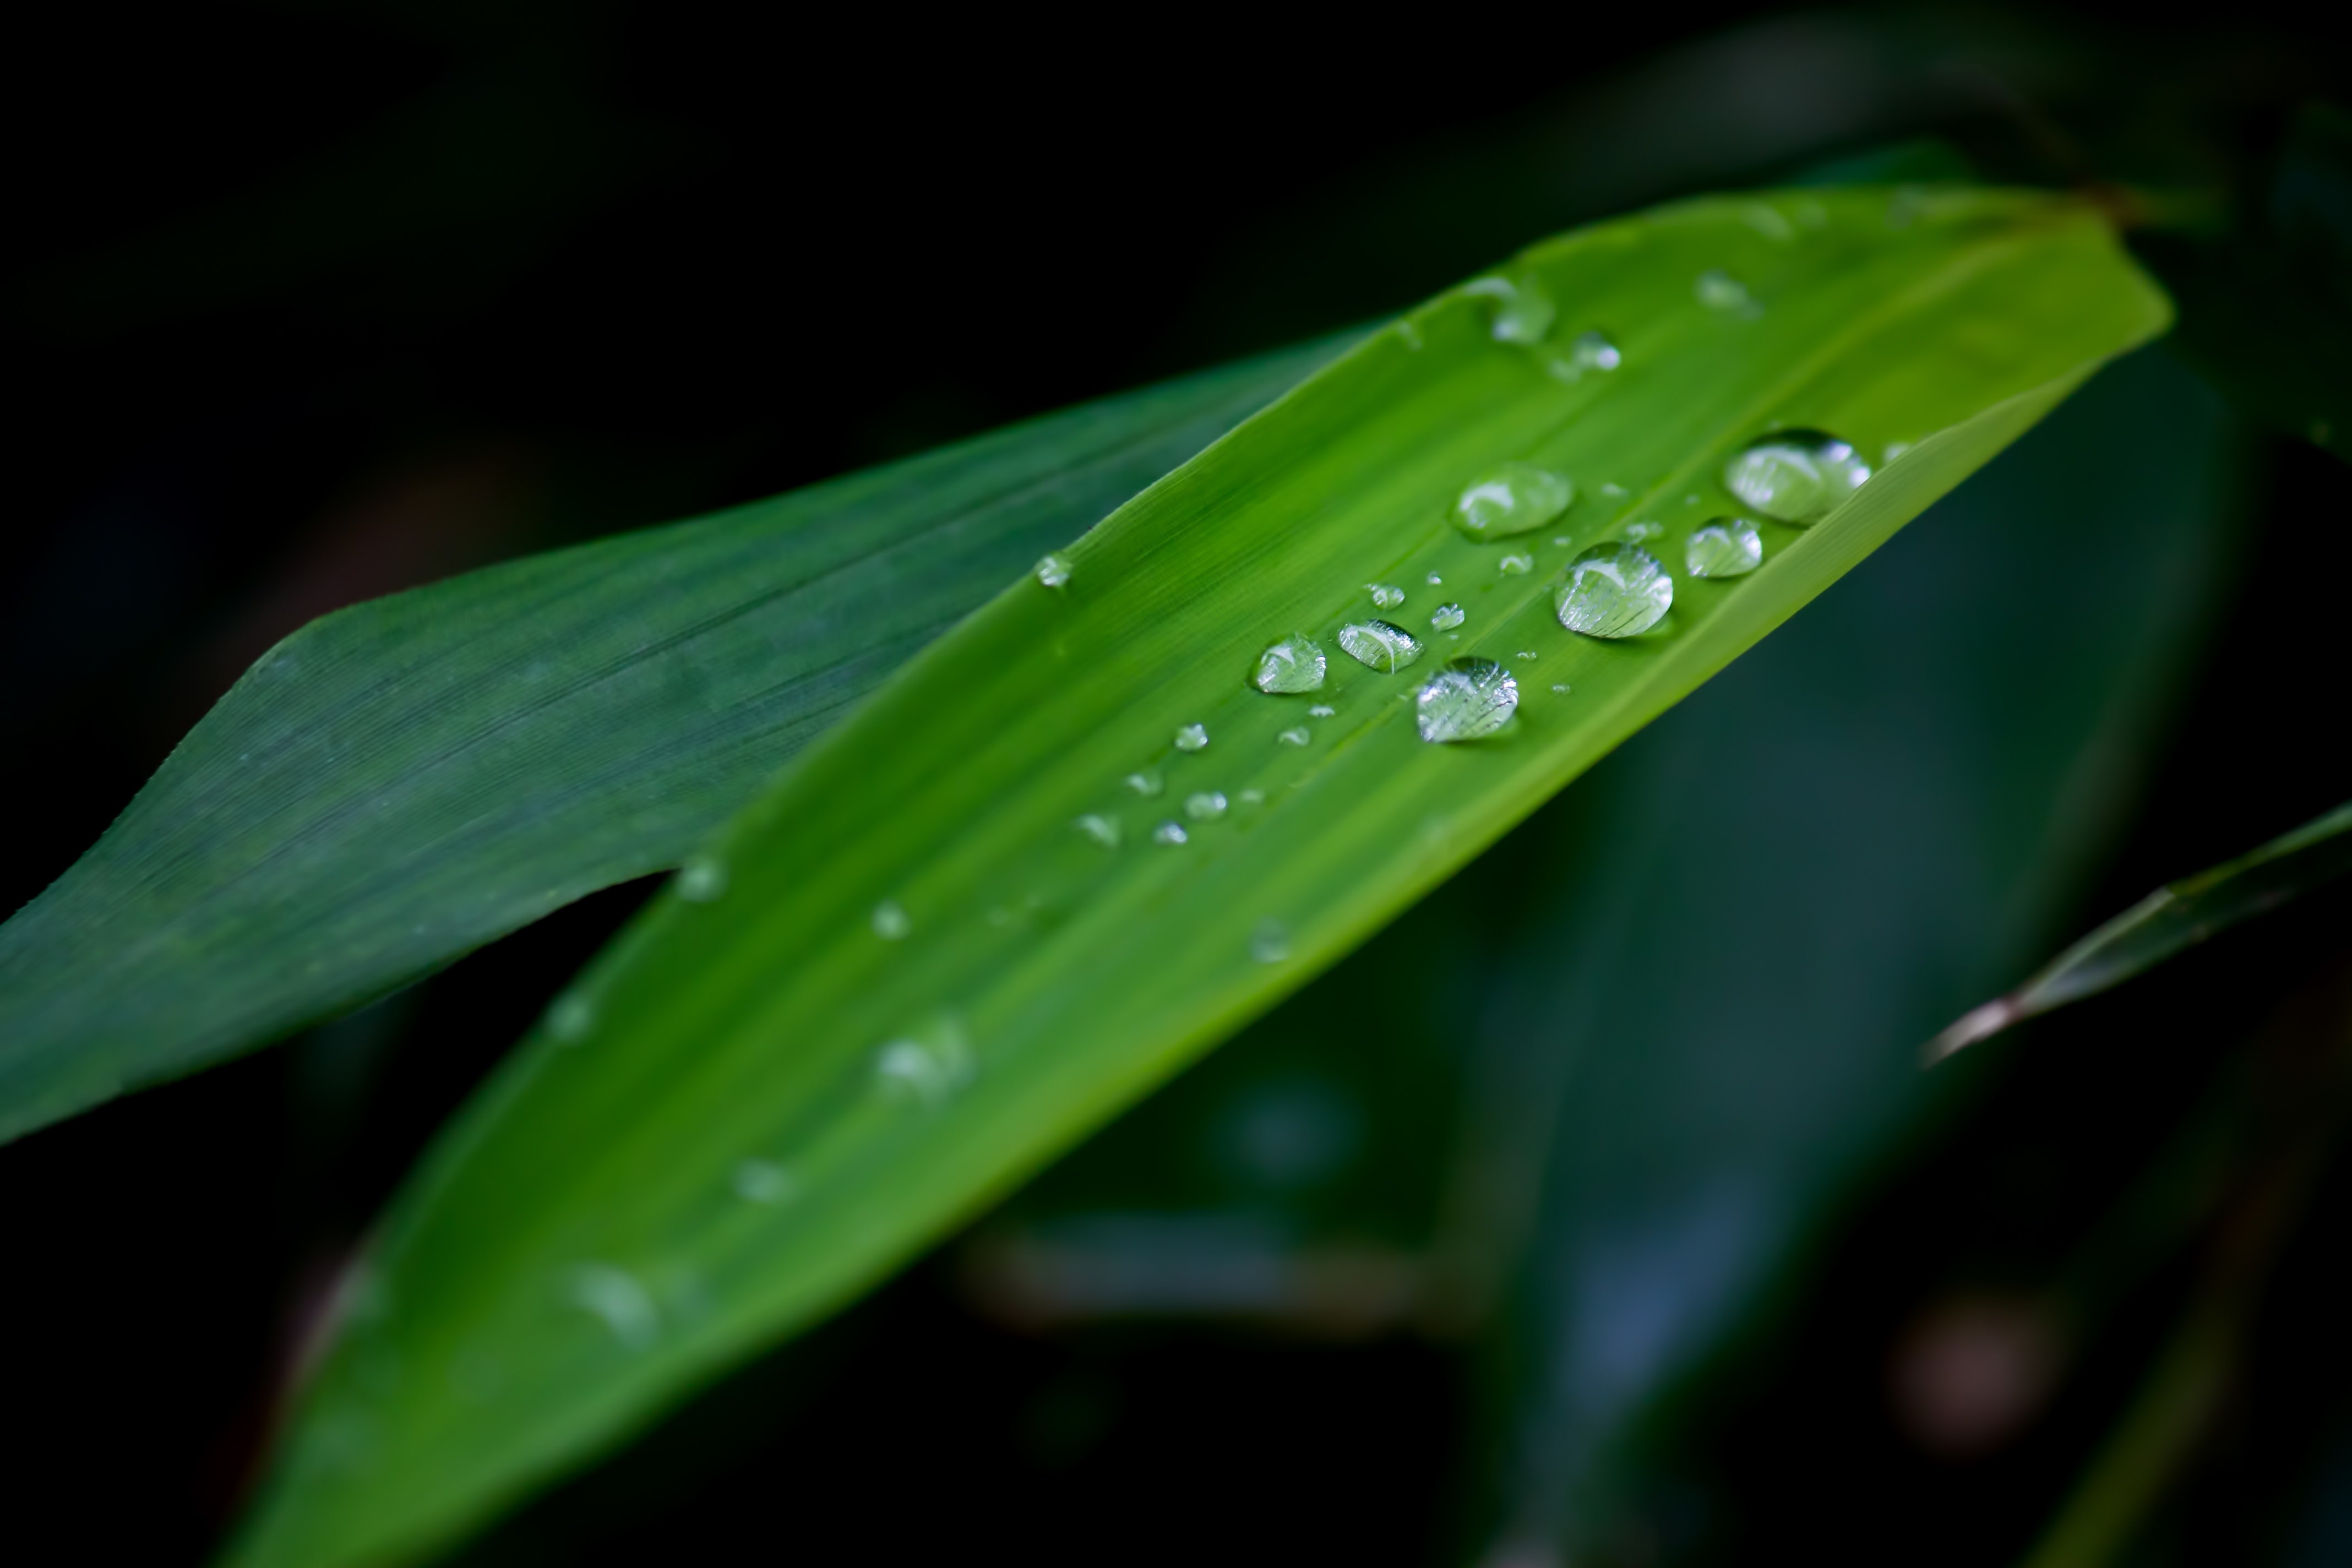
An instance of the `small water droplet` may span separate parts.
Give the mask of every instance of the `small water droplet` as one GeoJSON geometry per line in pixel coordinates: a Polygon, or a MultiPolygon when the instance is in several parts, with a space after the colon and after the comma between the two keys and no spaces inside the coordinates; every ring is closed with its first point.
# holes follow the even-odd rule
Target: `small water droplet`
{"type": "Polygon", "coordinates": [[[1748,203],[1742,210],[1742,218],[1749,226],[1767,238],[1782,243],[1793,241],[1797,234],[1790,220],[1776,208],[1765,202],[1748,203]]]}
{"type": "Polygon", "coordinates": [[[1612,499],[1621,499],[1626,497],[1630,492],[1622,486],[1612,481],[1604,483],[1599,487],[1599,494],[1612,499]]]}
{"type": "Polygon", "coordinates": [[[1450,631],[1463,625],[1466,618],[1465,613],[1459,604],[1449,603],[1439,607],[1431,616],[1431,624],[1433,630],[1440,632],[1450,631]]]}
{"type": "Polygon", "coordinates": [[[1058,553],[1049,553],[1038,561],[1034,570],[1037,580],[1046,587],[1058,590],[1066,584],[1072,575],[1072,563],[1067,558],[1058,553]]]}
{"type": "Polygon", "coordinates": [[[1915,443],[1905,441],[1894,441],[1886,444],[1883,450],[1882,460],[1884,464],[1891,464],[1913,448],[1915,443]]]}
{"type": "Polygon", "coordinates": [[[1744,284],[1718,268],[1701,273],[1695,285],[1695,292],[1700,303],[1707,308],[1720,312],[1748,316],[1759,313],[1744,284]]]}
{"type": "Polygon", "coordinates": [[[1409,350],[1419,351],[1423,345],[1423,336],[1416,323],[1408,318],[1400,320],[1395,323],[1397,333],[1409,350]]]}
{"type": "Polygon", "coordinates": [[[696,855],[687,860],[675,878],[674,888],[680,900],[698,903],[713,901],[724,893],[728,885],[728,873],[723,862],[709,855],[696,855]]]}
{"type": "Polygon", "coordinates": [[[1286,729],[1277,733],[1276,739],[1279,743],[1300,747],[1307,746],[1312,740],[1311,732],[1302,726],[1286,729]]]}
{"type": "Polygon", "coordinates": [[[1622,361],[1621,352],[1606,335],[1597,331],[1586,331],[1573,340],[1567,353],[1551,361],[1549,368],[1556,378],[1570,384],[1580,381],[1588,373],[1607,373],[1618,368],[1622,361]]]}
{"type": "Polygon", "coordinates": [[[1473,740],[1494,733],[1511,719],[1519,699],[1516,679],[1505,667],[1490,658],[1461,658],[1450,660],[1416,694],[1416,718],[1421,737],[1425,742],[1444,743],[1473,740]]]}
{"type": "Polygon", "coordinates": [[[1849,443],[1816,429],[1783,429],[1752,442],[1727,464],[1722,479],[1726,488],[1741,501],[1776,521],[1805,525],[1826,515],[1871,478],[1871,470],[1849,443]]]}
{"type": "Polygon", "coordinates": [[[1523,345],[1538,343],[1550,331],[1557,312],[1549,298],[1530,279],[1513,280],[1492,276],[1473,280],[1463,286],[1463,293],[1496,301],[1489,321],[1490,334],[1497,341],[1523,345]]]}
{"type": "Polygon", "coordinates": [[[1743,575],[1757,569],[1763,558],[1763,543],[1757,525],[1747,518],[1727,517],[1713,520],[1694,531],[1686,542],[1685,556],[1686,569],[1693,577],[1720,579],[1743,575]]]}
{"type": "Polygon", "coordinates": [[[1310,717],[1319,719],[1336,716],[1336,709],[1328,704],[1318,704],[1311,707],[1308,711],[1310,717]]]}
{"type": "Polygon", "coordinates": [[[1087,814],[1076,818],[1074,825],[1078,831],[1105,847],[1117,847],[1120,841],[1120,830],[1117,822],[1108,816],[1098,814],[1087,814]]]}
{"type": "Polygon", "coordinates": [[[1528,463],[1512,462],[1501,465],[1473,480],[1457,498],[1452,511],[1453,521],[1463,533],[1475,540],[1486,541],[1524,533],[1549,522],[1563,512],[1575,500],[1575,487],[1568,477],[1528,463]]]}
{"type": "Polygon", "coordinates": [[[1289,932],[1280,921],[1267,920],[1260,922],[1251,936],[1249,946],[1250,954],[1254,961],[1265,964],[1279,963],[1287,960],[1291,952],[1289,932]]]}
{"type": "Polygon", "coordinates": [[[1265,799],[1265,795],[1262,790],[1254,787],[1241,791],[1237,798],[1242,805],[1253,806],[1262,805],[1265,799]]]}
{"type": "Polygon", "coordinates": [[[1517,650],[1515,657],[1523,661],[1535,661],[1538,657],[1537,650],[1528,649],[1517,650]]]}
{"type": "Polygon", "coordinates": [[[754,1158],[742,1161],[735,1169],[732,1181],[734,1190],[744,1201],[765,1205],[782,1204],[794,1194],[796,1184],[789,1172],[782,1166],[766,1160],[754,1158]]]}
{"type": "Polygon", "coordinates": [[[1391,584],[1371,584],[1366,585],[1366,590],[1375,605],[1381,608],[1396,608],[1405,602],[1406,595],[1402,587],[1391,584]]]}
{"type": "Polygon", "coordinates": [[[1175,731],[1171,743],[1181,752],[1196,752],[1205,748],[1209,742],[1209,737],[1203,724],[1192,723],[1182,726],[1175,731]]]}
{"type": "Polygon", "coordinates": [[[569,1271],[564,1293],[569,1303],[597,1317],[625,1348],[634,1351],[646,1350],[659,1335],[658,1308],[642,1284],[628,1271],[604,1263],[582,1265],[569,1271]]]}
{"type": "Polygon", "coordinates": [[[1629,541],[1638,542],[1659,536],[1664,531],[1663,525],[1654,521],[1643,520],[1627,524],[1622,531],[1622,537],[1629,541]]]}
{"type": "Polygon", "coordinates": [[[877,1084],[886,1095],[933,1106],[945,1102],[976,1077],[976,1066],[969,1042],[959,1024],[945,1019],[919,1037],[904,1037],[891,1041],[877,1049],[874,1068],[877,1084]]]}
{"type": "Polygon", "coordinates": [[[1422,646],[1410,633],[1390,622],[1376,620],[1344,626],[1337,637],[1342,649],[1364,666],[1388,674],[1412,665],[1422,655],[1422,646]]]}
{"type": "Polygon", "coordinates": [[[1570,685],[1566,683],[1556,683],[1550,688],[1553,693],[1563,696],[1569,695],[1571,689],[1570,685]]]}
{"type": "Polygon", "coordinates": [[[1139,772],[1128,774],[1124,781],[1125,784],[1140,797],[1152,798],[1160,795],[1165,784],[1156,772],[1139,772]]]}
{"type": "Polygon", "coordinates": [[[1498,561],[1498,574],[1505,576],[1527,574],[1534,569],[1535,562],[1531,553],[1521,552],[1513,552],[1503,554],[1498,561]]]}
{"type": "Polygon", "coordinates": [[[1647,631],[1664,616],[1673,600],[1673,580],[1658,561],[1636,544],[1619,542],[1598,545],[1582,552],[1570,563],[1569,580],[1557,591],[1556,605],[1559,622],[1571,631],[1601,638],[1622,638],[1647,631]]]}
{"type": "Polygon", "coordinates": [[[574,1044],[585,1038],[593,1029],[596,1020],[595,1007],[586,997],[576,993],[566,993],[557,998],[550,1007],[545,1017],[545,1030],[553,1038],[565,1044],[574,1044]]]}
{"type": "Polygon", "coordinates": [[[886,900],[876,906],[871,913],[870,921],[874,932],[884,940],[895,942],[905,939],[912,930],[911,921],[905,909],[894,900],[886,900]]]}
{"type": "Polygon", "coordinates": [[[1222,792],[1205,791],[1192,794],[1186,799],[1185,807],[1188,816],[1197,821],[1213,821],[1223,817],[1228,810],[1228,799],[1222,792]]]}
{"type": "Polygon", "coordinates": [[[1153,831],[1153,838],[1156,843],[1165,846],[1181,846],[1188,842],[1188,834],[1181,825],[1171,819],[1160,824],[1153,831]]]}
{"type": "Polygon", "coordinates": [[[1270,694],[1295,694],[1313,691],[1324,685],[1327,670],[1327,657],[1314,638],[1305,633],[1294,633],[1268,646],[1260,655],[1253,679],[1259,690],[1270,694]]]}
{"type": "Polygon", "coordinates": [[[1439,573],[1433,571],[1427,574],[1426,580],[1427,584],[1432,586],[1443,586],[1444,579],[1439,573]]]}

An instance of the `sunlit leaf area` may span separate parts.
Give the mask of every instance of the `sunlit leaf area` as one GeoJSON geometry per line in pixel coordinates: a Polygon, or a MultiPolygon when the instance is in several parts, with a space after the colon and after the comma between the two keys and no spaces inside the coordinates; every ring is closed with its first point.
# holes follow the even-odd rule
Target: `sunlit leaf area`
{"type": "Polygon", "coordinates": [[[11,829],[0,849],[0,1186],[11,1561],[319,1568],[811,1562],[1696,1568],[1752,1563],[2319,1568],[2352,1552],[2352,807],[2337,572],[2352,510],[2352,56],[2288,6],[2158,20],[2115,6],[1641,9],[1339,20],[1292,37],[1264,17],[840,15],[723,4],[60,6],[12,28],[5,304],[15,498],[0,585],[11,829]]]}

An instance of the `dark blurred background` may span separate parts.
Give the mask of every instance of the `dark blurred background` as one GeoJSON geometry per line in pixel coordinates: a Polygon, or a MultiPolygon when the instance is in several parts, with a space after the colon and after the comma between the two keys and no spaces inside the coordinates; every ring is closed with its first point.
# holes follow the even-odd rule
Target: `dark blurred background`
{"type": "MultiPolygon", "coordinates": [[[[2345,898],[2323,899],[1923,1080],[1916,1042],[2096,919],[2351,795],[2333,627],[2292,590],[2343,556],[2343,462],[2223,404],[2231,375],[2189,331],[2119,370],[1759,653],[1381,940],[929,1262],[474,1546],[478,1563],[1003,1555],[1034,1562],[1675,1563],[2022,1561],[2117,1433],[2142,1435],[2117,1547],[2063,1561],[2352,1563],[2352,1299],[2332,1266],[2352,1235],[2352,1173],[2339,1154],[2352,1003],[2345,898]],[[1780,923],[1881,930],[1784,996],[1765,963],[1712,1015],[1653,1006],[1654,1083],[1590,1067],[1591,1042],[1636,1037],[1584,956],[1620,940],[1614,968],[1729,973],[1780,923]],[[1812,803],[1818,834],[1775,818],[1780,861],[1738,835],[1635,874],[1611,855],[1693,777],[1752,804],[1812,803]],[[1682,1092],[1762,1063],[1767,1088],[1742,1165],[1682,1092]],[[1602,924],[1529,889],[1529,865],[1572,866],[1602,924]],[[1759,784],[1791,735],[1847,768],[1759,784]],[[1900,644],[1874,687],[1839,640],[1877,631],[1900,644]],[[2083,519],[2078,561],[2031,531],[2083,519]],[[2084,628],[2044,667],[2039,625],[2084,628]]],[[[2280,152],[2308,104],[2348,101],[2343,51],[2285,5],[2159,22],[2120,5],[1799,11],[1721,5],[1403,17],[1315,37],[1255,16],[1159,14],[1033,23],[689,4],[377,4],[80,5],[12,16],[1,99],[11,216],[0,251],[13,523],[0,547],[10,833],[0,837],[0,900],[13,910],[68,866],[250,659],[320,612],[535,549],[714,509],[1399,308],[1551,231],[1678,194],[1787,179],[1959,177],[2164,190],[2206,199],[2203,231],[2147,244],[2200,322],[2196,269],[2273,219],[2280,152]]],[[[351,1019],[0,1149],[14,1520],[71,1561],[194,1562],[233,1515],[301,1329],[331,1273],[434,1129],[643,893],[601,894],[351,1019]]]]}

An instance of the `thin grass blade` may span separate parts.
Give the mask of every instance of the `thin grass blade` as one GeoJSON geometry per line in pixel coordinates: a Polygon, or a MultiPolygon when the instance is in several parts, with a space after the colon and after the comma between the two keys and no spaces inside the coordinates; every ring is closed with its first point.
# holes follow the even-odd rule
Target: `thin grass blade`
{"type": "MultiPolygon", "coordinates": [[[[838,1305],[1354,945],[1822,590],[2117,353],[2163,329],[2168,308],[2095,216],[2065,200],[1994,193],[1810,192],[1687,204],[1565,236],[1422,308],[1307,381],[1080,540],[1059,583],[1023,582],[930,647],[793,766],[577,984],[451,1129],[389,1214],[348,1320],[233,1559],[244,1564],[380,1563],[428,1549],[625,1434],[732,1363],[838,1305]],[[1760,436],[1833,431],[1883,468],[1805,528],[1759,523],[1760,566],[1739,575],[1691,576],[1702,529],[1750,510],[1723,487],[1727,463],[1760,436]],[[1654,608],[1660,564],[1673,608],[1638,636],[1582,637],[1561,619],[1579,556],[1597,547],[1654,608]],[[1572,479],[1577,499],[1535,531],[1470,538],[1452,514],[1508,462],[1572,479]],[[1270,696],[1255,684],[1276,644],[1323,658],[1324,684],[1270,696]],[[1507,705],[1503,671],[1519,698],[1508,723],[1464,744],[1423,738],[1480,730],[1507,705]],[[1360,634],[1378,618],[1409,629],[1424,652],[1360,634]]],[[[1642,614],[1602,594],[1569,615],[1621,632],[1642,614]]]]}
{"type": "Polygon", "coordinates": [[[2352,803],[2348,803],[2237,858],[2158,889],[2076,942],[2013,991],[1970,1011],[1933,1038],[1924,1053],[1930,1065],[2021,1021],[2121,984],[2247,920],[2263,915],[2352,872],[2352,803]]]}
{"type": "Polygon", "coordinates": [[[701,520],[512,563],[327,616],[278,644],[198,724],[95,847],[0,931],[0,1139],[10,1138],[131,1089],[210,1064],[367,1001],[596,889],[671,867],[754,795],[782,763],[909,656],[1053,548],[1066,542],[1339,351],[1334,342],[1306,346],[1055,415],[940,451],[701,520]]]}

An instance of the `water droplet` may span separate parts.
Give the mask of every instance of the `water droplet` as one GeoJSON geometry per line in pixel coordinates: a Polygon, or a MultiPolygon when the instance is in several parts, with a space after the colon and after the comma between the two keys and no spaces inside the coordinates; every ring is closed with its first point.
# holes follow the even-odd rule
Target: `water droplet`
{"type": "Polygon", "coordinates": [[[1434,570],[1427,574],[1426,580],[1427,584],[1432,586],[1442,586],[1444,582],[1442,575],[1434,570]]]}
{"type": "Polygon", "coordinates": [[[911,931],[911,921],[906,910],[894,900],[886,900],[877,905],[871,913],[870,921],[874,932],[884,940],[896,942],[906,938],[911,931]]]}
{"type": "Polygon", "coordinates": [[[1417,324],[1409,319],[1400,319],[1395,324],[1397,333],[1409,350],[1419,351],[1423,345],[1423,340],[1417,324]]]}
{"type": "Polygon", "coordinates": [[[1802,525],[1820,520],[1869,479],[1872,471],[1849,443],[1816,429],[1788,429],[1757,439],[1733,458],[1726,467],[1722,483],[1738,500],[1773,520],[1802,525]]]}
{"type": "Polygon", "coordinates": [[[1253,806],[1262,805],[1265,799],[1264,792],[1256,788],[1250,788],[1241,791],[1237,798],[1242,805],[1253,806]]]}
{"type": "Polygon", "coordinates": [[[1406,595],[1402,587],[1391,584],[1372,584],[1366,585],[1366,590],[1375,605],[1381,608],[1396,608],[1405,602],[1406,595]]]}
{"type": "Polygon", "coordinates": [[[1580,553],[1570,564],[1569,579],[1556,593],[1559,621],[1570,630],[1601,638],[1622,638],[1647,631],[1664,617],[1673,601],[1673,580],[1658,561],[1636,544],[1619,542],[1600,544],[1580,553]]]}
{"type": "Polygon", "coordinates": [[[1556,683],[1550,688],[1553,693],[1563,696],[1569,695],[1571,689],[1570,685],[1566,683],[1556,683]]]}
{"type": "Polygon", "coordinates": [[[1531,553],[1521,552],[1511,552],[1501,556],[1498,562],[1498,574],[1505,576],[1527,574],[1534,569],[1535,562],[1531,553]]]}
{"type": "Polygon", "coordinates": [[[1075,826],[1079,832],[1105,847],[1117,847],[1120,841],[1120,828],[1114,819],[1099,814],[1087,814],[1076,819],[1075,826]]]}
{"type": "Polygon", "coordinates": [[[885,1095],[934,1106],[944,1102],[973,1079],[977,1068],[968,1039],[958,1023],[945,1019],[919,1037],[904,1037],[888,1042],[877,1050],[875,1066],[876,1079],[885,1095]]]}
{"type": "Polygon", "coordinates": [[[1146,798],[1157,797],[1164,789],[1164,784],[1159,773],[1152,772],[1139,772],[1127,775],[1124,784],[1136,794],[1146,798]]]}
{"type": "Polygon", "coordinates": [[[1654,521],[1643,520],[1627,524],[1622,531],[1622,537],[1628,541],[1638,542],[1659,536],[1664,531],[1663,525],[1654,521]]]}
{"type": "Polygon", "coordinates": [[[1196,752],[1205,748],[1210,741],[1204,724],[1192,723],[1182,726],[1175,731],[1171,743],[1181,752],[1196,752]]]}
{"type": "Polygon", "coordinates": [[[1599,487],[1599,494],[1612,499],[1622,499],[1630,493],[1625,488],[1612,481],[1604,483],[1599,487]]]}
{"type": "Polygon", "coordinates": [[[1522,649],[1517,651],[1515,657],[1524,661],[1532,661],[1538,658],[1538,655],[1536,650],[1528,649],[1522,649]]]}
{"type": "Polygon", "coordinates": [[[1572,384],[1592,372],[1607,373],[1619,367],[1622,357],[1616,345],[1604,334],[1597,331],[1586,331],[1573,340],[1567,354],[1550,361],[1549,369],[1558,379],[1572,384]]]}
{"type": "Polygon", "coordinates": [[[1795,237],[1795,230],[1790,220],[1776,208],[1766,203],[1758,202],[1747,205],[1742,210],[1742,218],[1749,226],[1767,238],[1782,243],[1792,241],[1795,237]]]}
{"type": "Polygon", "coordinates": [[[1422,740],[1433,742],[1455,742],[1491,735],[1511,719],[1518,701],[1517,680],[1502,664],[1483,658],[1460,658],[1452,660],[1422,688],[1416,697],[1416,718],[1422,740]]]}
{"type": "Polygon", "coordinates": [[[637,1352],[649,1348],[659,1336],[659,1311],[651,1296],[635,1278],[625,1269],[600,1263],[579,1266],[569,1272],[564,1293],[569,1303],[597,1317],[625,1348],[637,1352]]]}
{"type": "Polygon", "coordinates": [[[1753,571],[1762,563],[1763,544],[1756,523],[1741,517],[1716,518],[1694,531],[1686,542],[1685,558],[1687,571],[1693,577],[1719,579],[1739,576],[1753,571]]]}
{"type": "Polygon", "coordinates": [[[1381,672],[1392,673],[1409,666],[1420,658],[1423,647],[1410,633],[1390,622],[1376,620],[1344,626],[1337,637],[1342,649],[1363,665],[1381,672]]]}
{"type": "Polygon", "coordinates": [[[544,1026],[548,1034],[559,1042],[572,1044],[585,1038],[593,1029],[596,1020],[595,1007],[586,997],[575,993],[566,993],[556,999],[547,1012],[544,1026]]]}
{"type": "Polygon", "coordinates": [[[1707,269],[1696,280],[1695,290],[1698,301],[1710,310],[1746,316],[1758,313],[1746,285],[1719,269],[1707,269]]]}
{"type": "Polygon", "coordinates": [[[1463,293],[1496,301],[1489,320],[1490,334],[1497,341],[1524,345],[1538,343],[1549,333],[1557,314],[1552,302],[1532,280],[1512,280],[1492,276],[1473,280],[1463,286],[1463,293]]]}
{"type": "Polygon", "coordinates": [[[1268,646],[1260,655],[1253,681],[1260,690],[1269,694],[1295,694],[1313,691],[1324,685],[1327,670],[1327,656],[1315,640],[1305,633],[1295,633],[1268,646]]]}
{"type": "Polygon", "coordinates": [[[1512,462],[1501,465],[1471,482],[1458,497],[1451,514],[1457,528],[1473,540],[1486,541],[1524,533],[1549,522],[1573,503],[1575,488],[1570,478],[1528,463],[1512,462]]]}
{"type": "Polygon", "coordinates": [[[1188,816],[1197,821],[1213,821],[1223,817],[1228,810],[1227,797],[1221,792],[1207,791],[1192,794],[1186,800],[1185,808],[1188,816]]]}
{"type": "Polygon", "coordinates": [[[681,900],[698,903],[713,901],[724,893],[728,885],[728,873],[723,862],[709,855],[696,855],[688,858],[680,868],[674,881],[675,891],[681,900]]]}
{"type": "Polygon", "coordinates": [[[1894,441],[1886,444],[1883,450],[1882,459],[1884,464],[1891,464],[1913,448],[1915,443],[1905,441],[1894,441]]]}
{"type": "Polygon", "coordinates": [[[1072,574],[1072,563],[1067,558],[1058,553],[1049,553],[1038,561],[1034,570],[1037,580],[1046,587],[1058,590],[1066,584],[1072,574]]]}
{"type": "Polygon", "coordinates": [[[789,1172],[780,1165],[766,1160],[754,1158],[742,1161],[735,1169],[731,1184],[737,1194],[747,1202],[767,1205],[783,1203],[793,1195],[797,1184],[789,1172]]]}
{"type": "Polygon", "coordinates": [[[1250,954],[1254,961],[1265,964],[1279,963],[1289,959],[1291,950],[1288,931],[1279,922],[1270,919],[1260,922],[1251,936],[1249,946],[1250,954]]]}
{"type": "Polygon", "coordinates": [[[1172,820],[1161,822],[1154,830],[1152,836],[1155,842],[1164,846],[1181,846],[1188,842],[1188,834],[1181,825],[1172,820]]]}
{"type": "Polygon", "coordinates": [[[1431,624],[1433,630],[1440,632],[1450,631],[1463,625],[1467,616],[1460,605],[1449,603],[1439,607],[1431,616],[1431,624]]]}

